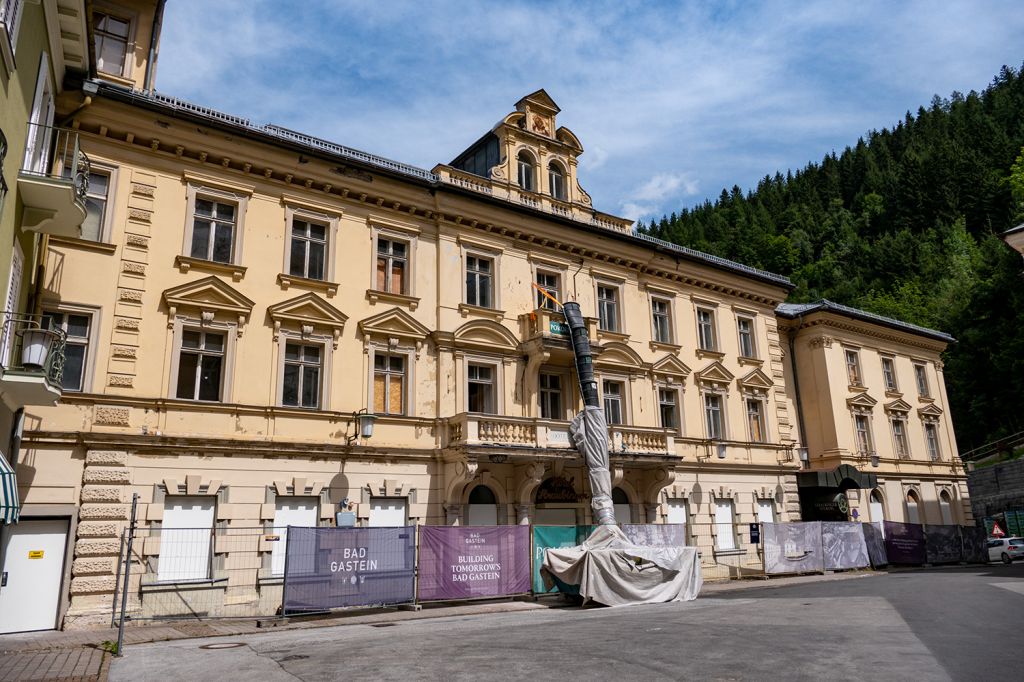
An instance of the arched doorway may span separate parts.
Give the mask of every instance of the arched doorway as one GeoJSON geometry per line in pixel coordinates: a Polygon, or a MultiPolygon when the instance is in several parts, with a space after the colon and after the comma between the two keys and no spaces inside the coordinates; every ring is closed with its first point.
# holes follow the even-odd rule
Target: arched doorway
{"type": "Polygon", "coordinates": [[[580,496],[576,491],[572,480],[559,476],[554,476],[543,481],[537,488],[534,499],[535,503],[534,524],[539,525],[577,525],[577,510],[580,506],[580,496]]]}
{"type": "Polygon", "coordinates": [[[468,497],[467,518],[467,526],[491,526],[498,525],[498,503],[494,492],[487,485],[477,485],[471,491],[468,497]]]}
{"type": "Polygon", "coordinates": [[[944,490],[940,492],[939,499],[939,504],[942,524],[947,525],[951,525],[955,524],[952,511],[952,499],[948,491],[944,490]]]}
{"type": "Polygon", "coordinates": [[[919,508],[919,499],[917,493],[911,489],[907,494],[906,499],[907,523],[916,524],[920,524],[921,520],[919,508]]]}
{"type": "Polygon", "coordinates": [[[612,489],[612,498],[616,522],[621,525],[633,523],[631,506],[628,496],[625,491],[618,487],[612,489]]]}

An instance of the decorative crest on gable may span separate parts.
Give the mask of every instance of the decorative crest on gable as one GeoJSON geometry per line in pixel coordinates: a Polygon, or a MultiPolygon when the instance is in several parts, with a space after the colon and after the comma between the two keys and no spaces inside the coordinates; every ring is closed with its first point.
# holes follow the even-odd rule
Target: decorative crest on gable
{"type": "Polygon", "coordinates": [[[334,337],[333,345],[336,350],[347,316],[313,292],[309,292],[296,297],[273,305],[268,308],[268,315],[274,323],[275,337],[280,330],[283,323],[291,323],[299,326],[304,336],[312,333],[316,327],[329,329],[334,337]]]}
{"type": "Polygon", "coordinates": [[[729,384],[735,378],[733,374],[726,369],[722,363],[718,361],[714,361],[697,373],[697,381],[702,383],[713,384],[729,384]]]}
{"type": "Polygon", "coordinates": [[[217,313],[237,317],[239,337],[254,305],[254,302],[215,276],[211,276],[174,287],[164,291],[162,297],[168,309],[168,327],[172,326],[178,309],[196,309],[200,311],[203,322],[212,322],[217,313]]]}

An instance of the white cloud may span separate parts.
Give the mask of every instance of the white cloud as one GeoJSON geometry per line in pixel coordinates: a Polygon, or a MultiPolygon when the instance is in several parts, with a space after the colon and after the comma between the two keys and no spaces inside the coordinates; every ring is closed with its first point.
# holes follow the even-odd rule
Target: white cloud
{"type": "Polygon", "coordinates": [[[631,193],[630,198],[639,201],[650,200],[659,201],[671,196],[690,196],[697,193],[698,182],[688,173],[660,173],[652,177],[631,193]]]}

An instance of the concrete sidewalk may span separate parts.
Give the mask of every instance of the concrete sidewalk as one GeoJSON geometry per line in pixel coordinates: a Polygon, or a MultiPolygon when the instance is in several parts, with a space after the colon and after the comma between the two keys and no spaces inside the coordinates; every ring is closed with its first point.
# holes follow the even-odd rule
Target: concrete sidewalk
{"type": "MultiPolygon", "coordinates": [[[[176,624],[130,625],[125,629],[124,644],[126,649],[135,644],[163,641],[224,636],[239,636],[274,631],[311,629],[349,625],[358,625],[555,608],[574,608],[555,595],[532,601],[508,600],[450,605],[425,605],[419,610],[378,609],[285,619],[185,621],[176,624]]],[[[21,682],[71,680],[86,682],[102,682],[105,678],[110,655],[104,650],[103,643],[117,641],[117,628],[100,628],[68,632],[48,631],[0,636],[0,680],[21,682]]],[[[879,574],[868,570],[845,573],[786,577],[767,580],[726,581],[705,583],[700,596],[710,596],[726,592],[784,587],[789,585],[870,577],[879,574]]]]}

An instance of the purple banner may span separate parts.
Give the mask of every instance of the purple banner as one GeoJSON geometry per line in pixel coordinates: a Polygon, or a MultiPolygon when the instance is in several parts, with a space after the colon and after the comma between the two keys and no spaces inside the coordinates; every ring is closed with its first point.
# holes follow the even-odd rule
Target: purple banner
{"type": "Polygon", "coordinates": [[[322,611],[336,608],[411,603],[415,597],[415,527],[381,528],[311,528],[288,526],[283,597],[283,613],[322,611]]]}
{"type": "Polygon", "coordinates": [[[920,565],[926,563],[926,551],[924,530],[921,525],[884,521],[885,546],[888,562],[894,564],[920,565]]]}
{"type": "Polygon", "coordinates": [[[530,528],[524,525],[465,527],[449,526],[421,527],[419,559],[419,599],[423,601],[442,600],[454,600],[522,594],[530,592],[530,528]]]}

